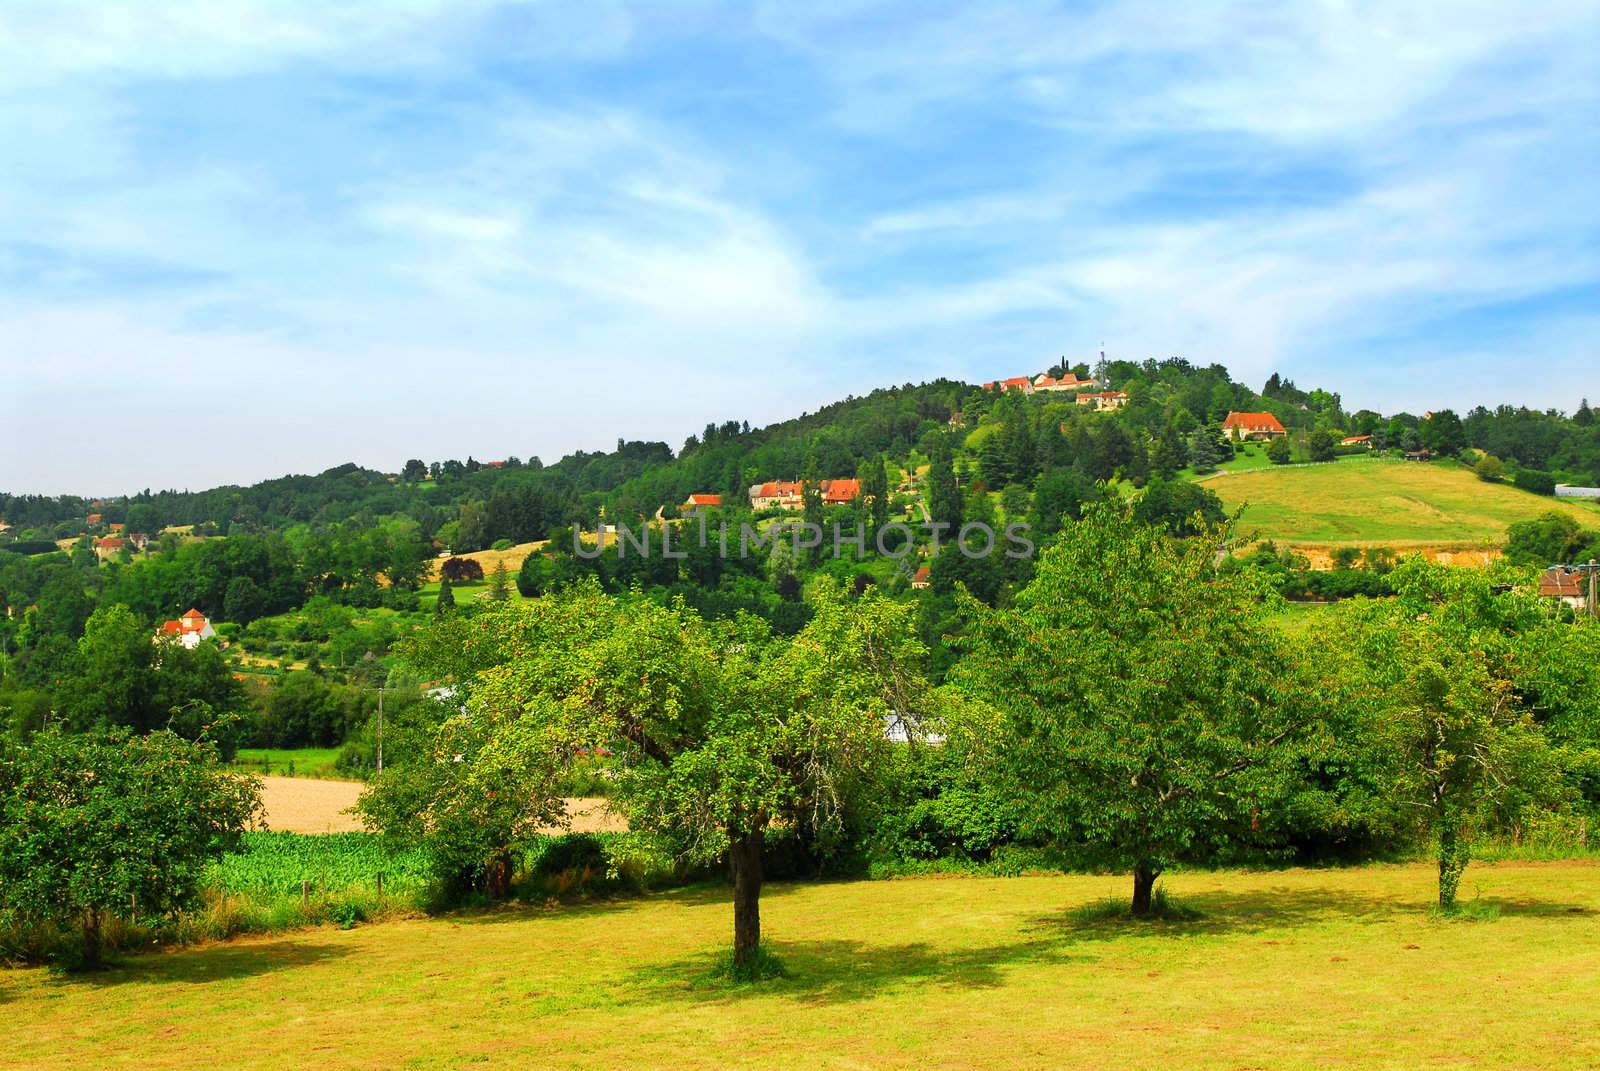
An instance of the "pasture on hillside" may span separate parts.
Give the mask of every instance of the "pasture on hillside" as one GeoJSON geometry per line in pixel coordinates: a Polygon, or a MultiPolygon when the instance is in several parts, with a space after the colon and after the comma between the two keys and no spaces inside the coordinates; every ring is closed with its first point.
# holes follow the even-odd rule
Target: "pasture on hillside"
{"type": "Polygon", "coordinates": [[[770,940],[790,975],[738,989],[714,978],[709,967],[728,939],[728,889],[715,885],[579,906],[503,910],[261,937],[137,956],[104,978],[64,978],[36,968],[0,973],[8,1067],[319,1068],[507,1066],[728,1068],[805,1067],[1192,1068],[1375,1066],[1594,1068],[1600,1061],[1592,998],[1600,980],[1600,870],[1593,862],[1475,865],[1468,878],[1469,918],[1441,920],[1428,911],[1436,875],[1424,863],[1343,870],[1185,873],[1169,877],[1170,890],[1199,918],[1137,925],[1098,916],[1092,905],[1126,893],[1123,875],[775,884],[763,904],[770,940]]]}
{"type": "Polygon", "coordinates": [[[1400,550],[1421,546],[1486,547],[1504,543],[1509,525],[1552,510],[1572,516],[1588,527],[1600,524],[1600,509],[1571,501],[1540,496],[1500,483],[1486,483],[1455,462],[1416,463],[1383,458],[1353,458],[1329,463],[1227,472],[1205,479],[1202,485],[1217,494],[1230,511],[1247,504],[1239,526],[1242,534],[1289,545],[1343,543],[1381,544],[1400,550]]]}

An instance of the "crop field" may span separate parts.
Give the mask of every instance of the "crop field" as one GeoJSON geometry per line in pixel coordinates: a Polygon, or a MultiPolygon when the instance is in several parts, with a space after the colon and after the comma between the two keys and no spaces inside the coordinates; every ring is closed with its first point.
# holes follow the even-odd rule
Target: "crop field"
{"type": "Polygon", "coordinates": [[[766,937],[790,976],[738,989],[712,978],[707,967],[729,937],[728,890],[710,886],[577,907],[526,908],[264,937],[135,957],[103,978],[65,978],[37,968],[0,973],[8,1068],[453,1068],[469,1065],[563,1067],[1061,1068],[1595,1067],[1600,1061],[1593,1002],[1600,980],[1600,868],[1588,863],[1474,865],[1464,886],[1478,919],[1441,921],[1428,912],[1434,875],[1426,864],[1318,871],[1188,873],[1169,878],[1171,892],[1202,915],[1193,921],[1135,925],[1097,918],[1085,906],[1126,892],[1126,879],[1096,875],[772,885],[763,905],[766,937]]]}
{"type": "Polygon", "coordinates": [[[300,896],[303,881],[319,894],[375,890],[379,873],[383,875],[385,894],[403,898],[419,895],[427,886],[428,872],[425,858],[420,852],[398,853],[387,850],[373,834],[347,832],[312,837],[281,832],[247,832],[241,851],[224,857],[209,868],[205,880],[228,893],[268,899],[283,895],[300,896]]]}
{"type": "Polygon", "coordinates": [[[266,825],[270,830],[301,833],[334,833],[355,831],[363,828],[358,819],[347,811],[356,804],[363,786],[360,782],[267,776],[262,778],[266,825]]]}
{"type": "Polygon", "coordinates": [[[1286,544],[1379,544],[1399,549],[1429,545],[1468,548],[1503,544],[1509,524],[1552,511],[1569,514],[1590,527],[1600,525],[1600,508],[1528,493],[1510,486],[1481,482],[1470,471],[1451,463],[1410,463],[1388,459],[1354,458],[1333,463],[1229,472],[1205,479],[1204,486],[1216,493],[1230,510],[1246,506],[1240,523],[1243,532],[1286,544]]]}
{"type": "MultiPolygon", "coordinates": [[[[358,818],[348,812],[355,804],[364,786],[360,782],[267,776],[263,778],[263,799],[267,827],[274,831],[317,834],[359,831],[364,828],[358,818]]],[[[601,797],[575,797],[565,799],[572,832],[617,832],[626,829],[626,823],[608,808],[608,801],[601,797]]]]}

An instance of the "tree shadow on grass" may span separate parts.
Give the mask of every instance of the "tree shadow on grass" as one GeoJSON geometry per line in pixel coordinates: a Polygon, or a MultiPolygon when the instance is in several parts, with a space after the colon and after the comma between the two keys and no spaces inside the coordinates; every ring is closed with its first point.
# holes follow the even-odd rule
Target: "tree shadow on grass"
{"type": "MultiPolygon", "coordinates": [[[[719,882],[704,882],[666,889],[641,892],[619,892],[591,897],[540,902],[518,900],[482,907],[458,910],[439,916],[464,925],[488,925],[520,922],[547,914],[573,917],[598,916],[651,904],[665,904],[690,908],[719,906],[732,910],[732,885],[719,882]]],[[[800,891],[807,883],[798,882],[764,884],[761,895],[763,901],[800,891]]]]}
{"type": "Polygon", "coordinates": [[[59,975],[59,984],[74,985],[114,986],[132,983],[161,984],[168,983],[197,984],[249,977],[336,961],[352,954],[350,948],[311,943],[302,938],[189,948],[144,955],[124,955],[111,961],[106,969],[59,975]]]}
{"type": "Polygon", "coordinates": [[[718,975],[717,967],[727,951],[702,953],[667,963],[647,966],[616,980],[615,991],[624,1002],[650,1004],[679,1000],[716,1004],[778,995],[805,1004],[851,1003],[907,987],[994,989],[1007,985],[1007,968],[1028,963],[1060,963],[1075,958],[1064,952],[1061,942],[1046,939],[950,950],[921,942],[883,945],[845,939],[810,941],[768,941],[763,945],[783,962],[785,976],[757,983],[738,984],[718,975]]]}
{"type": "MultiPolygon", "coordinates": [[[[1334,921],[1366,926],[1406,920],[1422,923],[1438,916],[1431,902],[1371,896],[1339,890],[1280,889],[1259,890],[1247,894],[1212,891],[1174,897],[1188,916],[1170,919],[1135,919],[1126,915],[1104,917],[1091,910],[1073,909],[1032,918],[1025,923],[1025,932],[1074,943],[1118,940],[1130,937],[1165,937],[1228,936],[1278,932],[1334,921]]],[[[1569,903],[1519,898],[1515,900],[1488,900],[1481,903],[1497,908],[1502,914],[1574,919],[1597,914],[1589,908],[1569,903]]]]}

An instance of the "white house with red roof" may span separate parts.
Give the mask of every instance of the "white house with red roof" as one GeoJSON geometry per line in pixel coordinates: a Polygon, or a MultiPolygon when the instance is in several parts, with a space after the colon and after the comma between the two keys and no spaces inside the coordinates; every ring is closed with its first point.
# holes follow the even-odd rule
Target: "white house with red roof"
{"type": "Polygon", "coordinates": [[[128,545],[128,541],[121,536],[96,537],[93,542],[94,550],[98,560],[102,561],[115,556],[128,545]]]}
{"type": "Polygon", "coordinates": [[[1222,425],[1223,434],[1227,437],[1236,440],[1268,440],[1286,435],[1286,429],[1273,414],[1265,412],[1251,412],[1229,411],[1222,425]]]}
{"type": "MultiPolygon", "coordinates": [[[[772,508],[789,509],[803,509],[805,485],[803,481],[768,481],[749,488],[751,508],[757,510],[772,508]]],[[[854,479],[821,480],[819,484],[824,505],[841,505],[854,501],[860,494],[859,480],[854,479]]]]}
{"type": "Polygon", "coordinates": [[[1099,384],[1092,378],[1081,379],[1074,373],[1069,371],[1058,377],[1053,377],[1046,373],[1035,377],[1033,381],[1034,392],[1073,392],[1093,389],[1099,384]]]}
{"type": "Polygon", "coordinates": [[[159,629],[157,639],[174,639],[185,648],[192,649],[198,646],[202,640],[213,638],[216,634],[207,617],[195,608],[193,608],[178,619],[173,619],[163,622],[159,629]]]}

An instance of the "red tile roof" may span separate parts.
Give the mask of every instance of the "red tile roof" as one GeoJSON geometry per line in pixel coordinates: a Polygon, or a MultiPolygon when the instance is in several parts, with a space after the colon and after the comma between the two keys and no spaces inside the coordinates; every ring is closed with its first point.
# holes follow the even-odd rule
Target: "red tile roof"
{"type": "Polygon", "coordinates": [[[836,504],[849,502],[858,498],[860,491],[858,479],[837,479],[822,482],[823,499],[825,503],[836,504]]]}
{"type": "Polygon", "coordinates": [[[1552,567],[1541,574],[1539,594],[1543,596],[1569,598],[1587,598],[1587,582],[1583,574],[1576,571],[1569,571],[1560,567],[1552,567]]]}
{"type": "Polygon", "coordinates": [[[1251,412],[1229,411],[1222,425],[1224,431],[1237,428],[1247,433],[1266,432],[1284,433],[1285,429],[1275,416],[1266,412],[1251,412]]]}
{"type": "Polygon", "coordinates": [[[722,506],[722,496],[719,494],[690,494],[685,505],[694,506],[722,506]]]}

